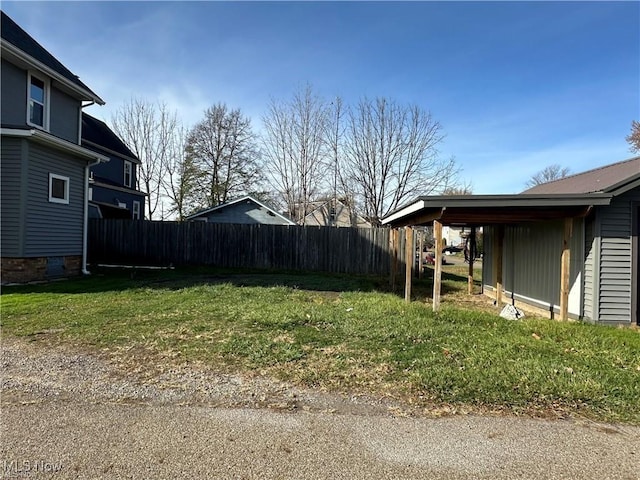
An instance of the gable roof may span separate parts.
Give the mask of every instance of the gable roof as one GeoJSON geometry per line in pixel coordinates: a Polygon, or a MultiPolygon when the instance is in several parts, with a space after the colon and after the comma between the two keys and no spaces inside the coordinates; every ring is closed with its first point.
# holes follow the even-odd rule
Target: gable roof
{"type": "Polygon", "coordinates": [[[263,203],[252,197],[248,195],[232,201],[202,210],[191,215],[186,217],[185,220],[191,220],[198,217],[218,210],[223,209],[235,204],[248,200],[269,211],[273,213],[275,216],[280,218],[285,221],[286,224],[291,225],[296,225],[296,223],[291,220],[263,203]]]}
{"type": "Polygon", "coordinates": [[[20,59],[28,63],[33,67],[38,68],[70,87],[82,96],[84,100],[91,100],[103,106],[105,102],[86,85],[43,47],[7,15],[2,10],[1,14],[0,33],[3,48],[20,57],[20,59]]]}
{"type": "Polygon", "coordinates": [[[98,148],[105,152],[114,153],[139,165],[140,161],[137,157],[115,133],[102,121],[83,112],[82,115],[82,144],[86,147],[92,149],[98,148]]]}
{"type": "Polygon", "coordinates": [[[511,195],[474,195],[428,196],[419,197],[385,216],[382,220],[382,225],[400,226],[426,224],[438,219],[444,225],[486,225],[548,220],[585,216],[594,205],[609,205],[614,197],[635,188],[640,187],[640,157],[635,157],[630,159],[536,186],[520,194],[511,195]]]}
{"type": "Polygon", "coordinates": [[[626,191],[625,186],[629,186],[633,188],[635,182],[640,180],[640,156],[630,159],[569,176],[560,179],[535,186],[523,192],[523,194],[568,194],[605,193],[611,193],[615,194],[622,193],[620,190],[626,191]]]}

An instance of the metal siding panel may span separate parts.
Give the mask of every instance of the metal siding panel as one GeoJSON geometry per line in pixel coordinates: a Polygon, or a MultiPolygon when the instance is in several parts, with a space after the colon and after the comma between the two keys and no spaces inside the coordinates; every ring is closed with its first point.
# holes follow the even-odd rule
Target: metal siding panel
{"type": "Polygon", "coordinates": [[[486,226],[483,229],[483,251],[482,274],[482,279],[483,285],[491,286],[493,283],[493,254],[492,250],[493,242],[493,236],[495,231],[494,227],[486,226]]]}
{"type": "Polygon", "coordinates": [[[3,137],[1,142],[0,205],[1,252],[3,257],[20,256],[20,233],[21,223],[20,212],[22,165],[22,143],[19,139],[3,137]]]}
{"type": "Polygon", "coordinates": [[[558,222],[536,224],[507,227],[505,234],[505,289],[520,295],[553,305],[559,304],[560,294],[560,264],[559,260],[561,251],[563,226],[558,222]]]}
{"type": "Polygon", "coordinates": [[[52,85],[50,91],[50,117],[49,129],[52,134],[76,144],[78,144],[79,118],[79,110],[81,106],[81,102],[74,98],[59,90],[52,85]]]}
{"type": "Polygon", "coordinates": [[[30,143],[29,158],[29,184],[27,202],[25,256],[47,256],[80,255],[82,251],[84,188],[84,162],[55,150],[49,150],[38,144],[30,143]],[[49,203],[48,192],[49,172],[69,177],[69,204],[49,203]]]}

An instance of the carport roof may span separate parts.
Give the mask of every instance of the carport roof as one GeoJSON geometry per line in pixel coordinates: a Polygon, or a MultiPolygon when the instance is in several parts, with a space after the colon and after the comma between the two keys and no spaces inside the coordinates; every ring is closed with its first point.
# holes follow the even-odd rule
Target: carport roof
{"type": "Polygon", "coordinates": [[[517,223],[552,220],[582,216],[586,215],[593,206],[609,204],[613,195],[609,193],[590,193],[588,194],[553,194],[477,195],[428,196],[419,197],[406,205],[392,212],[382,219],[382,224],[396,227],[412,225],[425,225],[437,220],[444,225],[468,226],[517,223]]]}

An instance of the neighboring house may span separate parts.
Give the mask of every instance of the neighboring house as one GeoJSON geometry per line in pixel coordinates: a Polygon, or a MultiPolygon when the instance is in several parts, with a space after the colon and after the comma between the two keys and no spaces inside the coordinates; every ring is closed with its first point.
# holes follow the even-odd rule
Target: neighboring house
{"type": "Polygon", "coordinates": [[[640,276],[640,156],[534,187],[518,195],[481,195],[422,197],[383,218],[383,224],[394,226],[427,224],[436,220],[443,225],[484,226],[483,288],[485,292],[504,292],[507,301],[528,304],[546,312],[552,317],[573,318],[601,324],[637,324],[640,320],[639,304],[640,276]]]}
{"type": "Polygon", "coordinates": [[[1,105],[0,109],[1,133],[1,269],[2,282],[21,282],[61,276],[78,274],[86,268],[86,233],[88,213],[88,180],[90,167],[109,160],[107,156],[81,146],[81,115],[84,102],[104,104],[103,100],[31,37],[2,11],[0,28],[1,46],[1,105]]]}
{"type": "Polygon", "coordinates": [[[185,220],[190,221],[199,221],[213,223],[256,224],[287,225],[296,225],[294,222],[257,200],[249,196],[248,196],[210,208],[202,210],[192,215],[188,216],[185,220]]]}
{"type": "Polygon", "coordinates": [[[111,160],[107,163],[102,163],[91,167],[89,185],[89,218],[111,218],[144,219],[145,194],[136,189],[137,171],[140,161],[111,129],[103,122],[83,112],[82,117],[82,146],[106,156],[111,160]]]}
{"type": "MultiPolygon", "coordinates": [[[[457,247],[465,243],[466,236],[465,236],[465,227],[459,227],[445,226],[442,230],[442,236],[444,240],[445,245],[449,246],[453,246],[457,247]]],[[[467,230],[468,233],[468,227],[467,230]]]]}
{"type": "Polygon", "coordinates": [[[332,199],[310,202],[308,206],[309,212],[300,223],[303,225],[314,226],[356,227],[365,228],[370,228],[371,224],[359,215],[344,202],[340,199],[332,199]]]}

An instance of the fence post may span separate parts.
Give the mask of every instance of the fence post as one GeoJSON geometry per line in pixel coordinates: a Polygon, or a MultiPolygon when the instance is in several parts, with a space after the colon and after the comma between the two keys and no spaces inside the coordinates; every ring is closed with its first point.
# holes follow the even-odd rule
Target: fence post
{"type": "Polygon", "coordinates": [[[405,302],[410,302],[411,298],[412,280],[412,275],[414,263],[413,232],[413,227],[405,227],[405,259],[406,263],[405,268],[405,302]]]}

